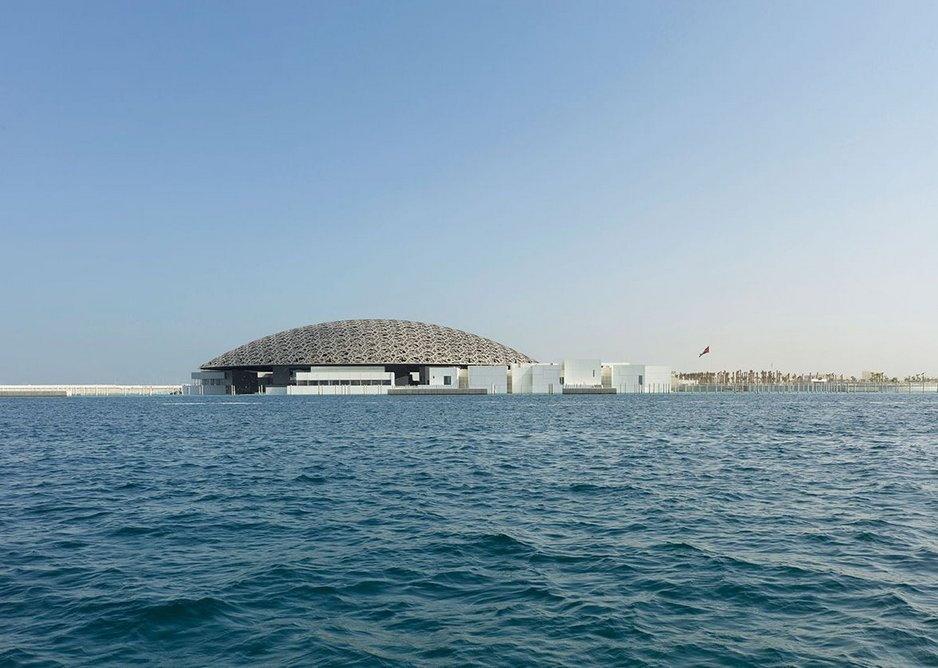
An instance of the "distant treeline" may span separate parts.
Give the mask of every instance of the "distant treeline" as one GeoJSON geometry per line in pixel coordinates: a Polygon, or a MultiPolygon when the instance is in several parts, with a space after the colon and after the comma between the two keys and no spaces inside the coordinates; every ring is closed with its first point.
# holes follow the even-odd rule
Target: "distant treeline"
{"type": "Polygon", "coordinates": [[[874,384],[897,383],[920,383],[935,382],[935,378],[920,374],[910,376],[900,379],[894,376],[889,378],[884,372],[865,372],[861,378],[834,373],[795,373],[772,370],[746,370],[738,369],[707,372],[675,372],[673,375],[676,380],[692,381],[702,384],[721,384],[725,385],[742,384],[750,385],[759,384],[802,384],[814,382],[847,383],[861,383],[866,382],[874,384]]]}

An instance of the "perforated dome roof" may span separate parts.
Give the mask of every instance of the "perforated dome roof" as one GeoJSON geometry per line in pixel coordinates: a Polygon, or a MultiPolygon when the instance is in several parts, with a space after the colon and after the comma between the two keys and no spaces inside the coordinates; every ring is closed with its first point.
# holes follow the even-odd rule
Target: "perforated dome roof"
{"type": "Polygon", "coordinates": [[[371,319],[367,320],[349,320],[321,323],[287,330],[258,339],[227,352],[203,364],[201,369],[219,369],[292,365],[456,365],[530,363],[536,360],[492,340],[452,328],[412,321],[371,319]]]}

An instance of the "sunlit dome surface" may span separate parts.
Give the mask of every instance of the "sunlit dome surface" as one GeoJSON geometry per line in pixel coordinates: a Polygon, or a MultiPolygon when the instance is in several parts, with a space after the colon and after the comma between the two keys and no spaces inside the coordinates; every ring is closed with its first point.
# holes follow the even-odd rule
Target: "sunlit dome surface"
{"type": "Polygon", "coordinates": [[[258,339],[227,352],[203,364],[201,369],[223,369],[243,367],[265,367],[291,365],[456,365],[530,363],[536,360],[492,340],[452,328],[411,321],[370,319],[327,322],[287,330],[258,339]]]}

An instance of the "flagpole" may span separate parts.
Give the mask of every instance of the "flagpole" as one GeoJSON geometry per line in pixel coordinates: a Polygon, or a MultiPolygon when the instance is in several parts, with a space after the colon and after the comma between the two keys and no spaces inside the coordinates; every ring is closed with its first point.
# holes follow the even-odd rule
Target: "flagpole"
{"type": "MultiPolygon", "coordinates": [[[[708,357],[706,376],[706,384],[713,385],[715,386],[715,378],[712,371],[712,362],[708,357]]],[[[709,355],[711,351],[709,345],[707,345],[702,352],[698,355],[698,359],[705,355],[709,355]]]]}
{"type": "MultiPolygon", "coordinates": [[[[713,379],[711,379],[712,373],[712,362],[708,357],[708,365],[706,374],[706,378],[707,384],[714,385],[713,379]]],[[[708,344],[698,356],[698,360],[702,356],[710,354],[710,347],[708,344]]]]}

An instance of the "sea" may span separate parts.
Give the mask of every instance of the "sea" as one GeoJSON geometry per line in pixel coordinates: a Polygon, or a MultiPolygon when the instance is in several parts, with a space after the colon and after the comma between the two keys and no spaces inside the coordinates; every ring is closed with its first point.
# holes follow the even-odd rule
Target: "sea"
{"type": "Polygon", "coordinates": [[[938,395],[736,394],[704,395],[341,397],[187,397],[0,399],[0,665],[5,666],[453,666],[938,666],[938,395]]]}

